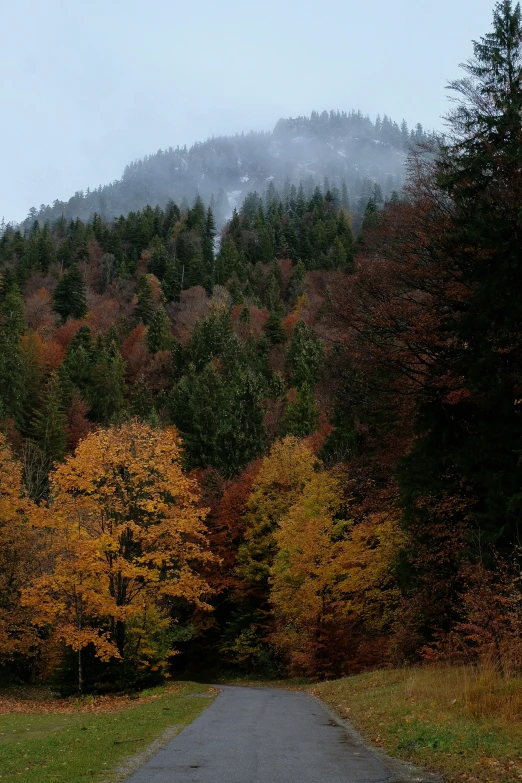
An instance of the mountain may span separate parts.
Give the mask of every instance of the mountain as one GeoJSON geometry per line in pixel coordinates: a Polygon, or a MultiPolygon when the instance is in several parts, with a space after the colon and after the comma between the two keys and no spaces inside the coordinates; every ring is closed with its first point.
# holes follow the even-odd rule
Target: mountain
{"type": "Polygon", "coordinates": [[[163,150],[127,165],[121,179],[92,191],[78,191],[67,202],[55,201],[53,205],[30,210],[28,220],[53,221],[63,215],[68,219],[79,217],[87,221],[95,212],[108,219],[140,209],[148,205],[164,207],[169,200],[191,203],[198,193],[207,204],[212,201],[218,222],[223,223],[249,192],[264,191],[270,182],[280,189],[288,181],[294,184],[309,181],[322,184],[326,177],[332,185],[341,186],[344,181],[351,201],[369,197],[376,182],[386,196],[401,187],[404,177],[404,165],[408,146],[427,140],[427,135],[420,124],[411,132],[404,121],[400,126],[385,116],[374,121],[360,112],[325,112],[312,112],[311,116],[279,120],[272,132],[253,132],[215,138],[187,147],[163,150]]]}

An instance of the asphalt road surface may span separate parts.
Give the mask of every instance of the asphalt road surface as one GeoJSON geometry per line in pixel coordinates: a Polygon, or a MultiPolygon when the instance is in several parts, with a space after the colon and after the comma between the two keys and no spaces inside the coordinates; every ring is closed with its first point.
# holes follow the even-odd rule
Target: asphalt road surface
{"type": "Polygon", "coordinates": [[[303,693],[267,688],[225,687],[219,696],[194,722],[127,779],[126,783],[386,783],[392,776],[383,764],[331,719],[327,711],[313,698],[303,693]]]}

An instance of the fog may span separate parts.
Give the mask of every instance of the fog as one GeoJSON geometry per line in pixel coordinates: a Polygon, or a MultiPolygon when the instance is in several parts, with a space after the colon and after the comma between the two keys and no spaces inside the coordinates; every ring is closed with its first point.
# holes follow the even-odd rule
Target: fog
{"type": "Polygon", "coordinates": [[[472,54],[471,42],[490,28],[493,0],[445,0],[420,5],[417,0],[360,2],[273,0],[253,4],[232,0],[186,3],[170,0],[92,0],[88,4],[73,0],[4,0],[2,11],[2,95],[0,213],[7,220],[23,219],[32,205],[37,207],[119,178],[128,162],[165,148],[202,141],[211,136],[253,130],[272,130],[278,119],[328,109],[359,109],[372,116],[387,114],[399,123],[405,117],[410,127],[421,121],[425,128],[440,129],[447,106],[446,82],[458,75],[458,64],[472,54]]]}

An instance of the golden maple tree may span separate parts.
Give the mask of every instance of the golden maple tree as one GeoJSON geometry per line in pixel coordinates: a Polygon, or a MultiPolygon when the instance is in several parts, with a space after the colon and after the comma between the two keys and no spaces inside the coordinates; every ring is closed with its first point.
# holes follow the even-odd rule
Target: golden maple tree
{"type": "Polygon", "coordinates": [[[396,579],[395,566],[403,538],[396,518],[386,514],[374,514],[356,523],[342,518],[343,495],[341,481],[329,471],[316,472],[287,514],[281,518],[274,536],[277,551],[271,571],[271,587],[270,600],[275,621],[275,629],[271,635],[271,643],[287,660],[291,670],[315,676],[334,673],[336,656],[348,663],[357,636],[362,631],[365,638],[378,639],[383,632],[388,631],[400,599],[400,593],[396,579]]]}
{"type": "Polygon", "coordinates": [[[51,502],[42,524],[47,530],[54,555],[53,568],[35,579],[24,592],[24,604],[33,608],[39,625],[53,629],[55,637],[79,653],[79,689],[82,685],[81,650],[92,643],[98,658],[105,661],[131,656],[138,666],[161,665],[152,654],[152,635],[161,627],[172,626],[176,619],[175,610],[179,606],[210,610],[206,597],[211,590],[199,571],[213,557],[208,550],[204,519],[207,512],[198,507],[199,491],[197,483],[185,475],[180,462],[181,446],[175,429],[155,429],[133,420],[120,426],[89,434],[79,445],[74,456],[67,459],[51,476],[51,502]]]}
{"type": "Polygon", "coordinates": [[[248,512],[246,520],[245,542],[240,548],[238,560],[238,575],[251,590],[265,589],[273,559],[277,549],[274,534],[280,519],[285,515],[298,498],[307,484],[312,479],[319,462],[314,454],[305,442],[293,436],[287,436],[273,445],[268,455],[263,459],[248,500],[248,512]]]}

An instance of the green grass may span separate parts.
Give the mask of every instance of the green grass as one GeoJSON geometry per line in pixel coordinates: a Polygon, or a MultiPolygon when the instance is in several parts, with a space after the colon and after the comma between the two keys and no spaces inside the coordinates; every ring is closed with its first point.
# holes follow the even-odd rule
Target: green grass
{"type": "Polygon", "coordinates": [[[0,715],[0,783],[15,781],[26,783],[83,783],[118,779],[117,769],[126,757],[142,751],[168,728],[175,725],[181,728],[191,722],[211,703],[207,687],[191,683],[181,683],[179,691],[172,694],[157,688],[158,698],[143,704],[137,703],[127,710],[103,714],[83,713],[61,714],[53,713],[0,715]],[[207,694],[200,697],[191,694],[207,694]]]}
{"type": "Polygon", "coordinates": [[[442,774],[447,780],[492,783],[522,780],[522,716],[519,711],[519,696],[522,692],[522,680],[506,681],[470,668],[432,668],[380,671],[315,685],[311,690],[343,717],[349,719],[369,742],[382,747],[390,754],[442,774]]]}

